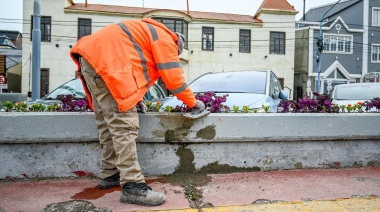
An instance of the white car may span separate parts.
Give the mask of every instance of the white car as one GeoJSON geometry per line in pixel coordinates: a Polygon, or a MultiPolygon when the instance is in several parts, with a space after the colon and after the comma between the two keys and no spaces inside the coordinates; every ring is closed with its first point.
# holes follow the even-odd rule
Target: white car
{"type": "MultiPolygon", "coordinates": [[[[361,102],[370,101],[377,97],[380,97],[380,83],[352,83],[350,84],[341,84],[334,86],[333,90],[331,94],[331,102],[332,104],[343,105],[347,106],[349,104],[353,106],[354,105],[359,103],[357,102],[361,102]]],[[[372,108],[373,112],[376,108],[372,108]]]]}
{"type": "MultiPolygon", "coordinates": [[[[29,104],[38,103],[48,105],[55,104],[53,103],[61,104],[61,101],[56,98],[60,95],[66,95],[75,94],[74,98],[77,99],[86,99],[85,91],[79,78],[77,78],[69,81],[60,86],[51,92],[47,94],[40,99],[36,101],[29,101],[29,104]]],[[[143,99],[145,101],[152,101],[154,106],[155,102],[160,101],[161,103],[165,102],[167,98],[166,95],[162,89],[159,85],[155,83],[148,91],[144,96],[143,99]]]]}
{"type": "MultiPolygon", "coordinates": [[[[277,112],[277,108],[281,100],[282,99],[286,99],[288,96],[286,92],[282,90],[281,86],[277,77],[272,71],[268,70],[263,71],[253,70],[246,71],[237,71],[225,72],[207,73],[199,77],[189,84],[189,86],[192,90],[194,94],[203,94],[208,92],[212,92],[219,96],[228,95],[226,99],[222,104],[229,107],[232,112],[233,110],[233,106],[239,106],[241,112],[243,107],[244,106],[248,106],[251,111],[256,109],[259,113],[264,111],[263,106],[269,107],[269,112],[277,112]]],[[[161,110],[164,110],[166,106],[171,106],[174,108],[177,106],[182,106],[183,102],[175,97],[169,99],[162,105],[161,110]]]]}

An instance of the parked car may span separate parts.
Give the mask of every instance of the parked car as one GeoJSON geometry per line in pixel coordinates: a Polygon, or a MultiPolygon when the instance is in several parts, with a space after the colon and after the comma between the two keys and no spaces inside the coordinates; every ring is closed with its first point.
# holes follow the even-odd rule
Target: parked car
{"type": "MultiPolygon", "coordinates": [[[[64,95],[75,94],[75,99],[81,99],[86,98],[85,92],[81,82],[79,78],[76,78],[65,83],[54,90],[48,94],[44,96],[39,100],[35,102],[47,105],[48,105],[56,103],[60,104],[61,103],[57,98],[58,95],[64,95]]],[[[148,91],[143,98],[145,102],[146,101],[150,101],[155,102],[160,101],[162,104],[167,98],[164,92],[161,87],[157,84],[154,84],[148,91]]],[[[33,102],[28,102],[31,103],[33,102]]]]}
{"type": "MultiPolygon", "coordinates": [[[[239,71],[227,72],[209,73],[202,75],[189,84],[194,94],[200,94],[208,92],[213,92],[218,96],[229,95],[223,105],[227,106],[232,110],[234,105],[239,106],[240,110],[245,106],[249,106],[249,110],[257,109],[259,112],[264,110],[262,106],[269,106],[271,112],[276,112],[281,99],[285,99],[288,96],[286,92],[282,90],[279,80],[273,72],[269,70],[266,71],[251,70],[247,71],[239,71]]],[[[161,110],[165,109],[167,105],[174,107],[183,105],[183,102],[175,97],[169,99],[162,105],[161,110]]]]}
{"type": "Polygon", "coordinates": [[[375,83],[379,83],[380,81],[380,72],[369,72],[371,73],[367,73],[364,75],[363,82],[375,83]]]}
{"type": "Polygon", "coordinates": [[[380,97],[380,83],[353,83],[349,84],[341,84],[334,86],[334,87],[331,94],[331,104],[346,105],[346,106],[349,104],[354,105],[360,102],[368,101],[372,100],[377,97],[380,97]]]}

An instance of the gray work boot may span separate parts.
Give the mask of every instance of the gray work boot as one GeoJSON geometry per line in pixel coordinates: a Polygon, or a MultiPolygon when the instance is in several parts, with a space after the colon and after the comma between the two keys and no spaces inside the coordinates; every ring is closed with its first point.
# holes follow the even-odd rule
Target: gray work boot
{"type": "Polygon", "coordinates": [[[162,193],[155,192],[149,187],[144,183],[139,183],[129,182],[124,185],[122,189],[120,200],[120,202],[124,203],[135,204],[146,206],[156,206],[160,205],[164,203],[166,199],[165,195],[162,193]]]}
{"type": "Polygon", "coordinates": [[[104,179],[100,179],[99,182],[98,187],[102,189],[105,189],[110,188],[116,186],[120,186],[120,175],[118,171],[117,173],[111,176],[104,179]]]}

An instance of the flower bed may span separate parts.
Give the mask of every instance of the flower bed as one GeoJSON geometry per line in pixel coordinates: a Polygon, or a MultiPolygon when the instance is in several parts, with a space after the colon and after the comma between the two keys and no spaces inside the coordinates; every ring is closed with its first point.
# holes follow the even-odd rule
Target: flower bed
{"type": "MultiPolygon", "coordinates": [[[[328,95],[321,95],[317,93],[313,93],[314,97],[313,99],[306,96],[304,99],[292,100],[282,100],[280,104],[277,112],[284,113],[329,113],[360,112],[358,113],[367,112],[380,112],[380,99],[379,97],[369,101],[359,102],[356,104],[340,105],[332,104],[328,95]]],[[[8,101],[6,101],[2,104],[6,112],[16,111],[17,112],[40,112],[47,111],[52,112],[56,111],[61,112],[68,112],[72,111],[76,112],[87,111],[91,111],[87,99],[75,99],[75,95],[60,95],[56,98],[61,101],[61,106],[55,103],[47,106],[40,103],[29,104],[25,102],[19,102],[15,103],[8,101]]],[[[251,108],[247,105],[233,105],[232,109],[222,103],[227,101],[228,95],[218,96],[212,92],[207,92],[203,94],[198,94],[195,96],[197,100],[203,101],[208,109],[212,113],[228,113],[232,112],[239,113],[257,113],[258,109],[251,108]]],[[[162,109],[166,112],[188,112],[192,109],[185,104],[174,107],[168,106],[162,109]]],[[[145,103],[148,111],[158,112],[161,106],[161,102],[152,103],[152,101],[146,101],[145,103]]],[[[263,111],[265,112],[269,112],[269,105],[262,105],[263,111]]]]}
{"type": "Polygon", "coordinates": [[[62,104],[58,104],[56,103],[48,105],[37,103],[20,102],[16,102],[4,101],[4,103],[1,103],[4,109],[4,111],[9,112],[15,111],[18,112],[43,112],[45,111],[52,112],[56,111],[61,112],[69,112],[71,111],[76,112],[87,111],[91,111],[88,101],[84,98],[78,99],[75,98],[75,95],[58,95],[57,98],[59,100],[63,103],[62,104]]]}
{"type": "Polygon", "coordinates": [[[371,109],[376,109],[375,113],[380,111],[380,98],[375,98],[370,101],[359,102],[353,105],[350,104],[346,105],[342,105],[332,104],[329,99],[329,95],[319,95],[318,93],[314,93],[315,99],[311,99],[307,97],[304,99],[299,99],[298,101],[292,100],[283,101],[279,104],[282,109],[281,113],[282,112],[287,113],[285,112],[302,113],[336,113],[343,112],[341,113],[348,112],[365,112],[363,111],[369,112],[374,111],[371,109]]]}

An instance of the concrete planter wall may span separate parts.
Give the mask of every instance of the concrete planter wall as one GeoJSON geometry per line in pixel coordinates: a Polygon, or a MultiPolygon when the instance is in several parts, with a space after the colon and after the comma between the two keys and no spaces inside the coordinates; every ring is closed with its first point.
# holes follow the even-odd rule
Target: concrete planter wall
{"type": "MultiPolygon", "coordinates": [[[[156,113],[140,114],[140,126],[138,142],[138,155],[141,166],[145,175],[164,175],[179,172],[220,172],[242,170],[260,170],[283,169],[365,166],[370,165],[380,165],[380,113],[309,114],[285,114],[273,113],[265,114],[261,113],[255,114],[213,114],[198,120],[187,120],[179,114],[156,113]]],[[[97,133],[93,113],[57,112],[31,113],[22,113],[16,112],[10,113],[0,112],[0,179],[16,177],[67,177],[79,175],[97,175],[99,171],[99,159],[101,151],[98,144],[97,133]]]]}

